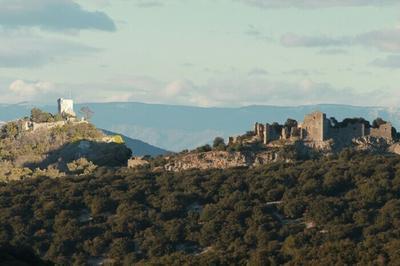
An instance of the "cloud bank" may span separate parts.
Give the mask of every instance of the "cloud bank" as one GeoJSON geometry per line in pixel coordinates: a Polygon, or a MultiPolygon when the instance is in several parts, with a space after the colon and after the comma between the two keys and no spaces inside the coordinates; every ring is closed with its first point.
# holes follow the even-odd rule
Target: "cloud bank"
{"type": "Polygon", "coordinates": [[[266,77],[250,77],[242,76],[211,79],[204,83],[195,83],[189,80],[182,80],[162,81],[149,77],[133,77],[117,78],[120,82],[116,84],[114,79],[104,83],[56,84],[50,81],[41,81],[17,80],[10,82],[7,89],[0,92],[2,96],[1,102],[6,103],[29,101],[52,103],[58,97],[62,97],[64,92],[71,91],[74,98],[77,102],[141,102],[209,107],[218,106],[273,105],[293,106],[324,103],[333,104],[396,106],[400,104],[400,88],[386,89],[363,88],[363,91],[348,87],[340,88],[324,82],[316,82],[309,78],[299,77],[296,82],[274,81],[266,77]],[[92,94],[95,87],[96,93],[92,94]]]}
{"type": "MultiPolygon", "coordinates": [[[[388,106],[400,104],[400,90],[394,89],[377,90],[373,88],[362,88],[365,90],[358,90],[348,87],[339,88],[325,82],[318,82],[302,75],[295,81],[291,82],[280,80],[272,80],[267,76],[252,76],[245,75],[233,77],[219,77],[211,79],[203,83],[196,83],[192,81],[179,79],[167,81],[162,81],[149,77],[131,77],[119,78],[102,83],[70,84],[58,84],[52,89],[52,93],[71,90],[77,102],[143,102],[201,106],[205,107],[216,106],[229,106],[260,105],[283,105],[296,106],[300,104],[318,104],[323,103],[361,105],[377,105],[388,106]],[[94,95],[92,88],[97,90],[94,95]]],[[[23,101],[25,97],[14,94],[8,96],[13,98],[13,102],[23,101]]],[[[38,98],[51,94],[48,90],[44,95],[39,91],[38,98]]]]}
{"type": "Polygon", "coordinates": [[[47,63],[59,62],[73,57],[85,55],[98,51],[97,49],[74,42],[55,38],[43,38],[27,34],[20,34],[18,33],[10,34],[0,31],[0,68],[28,68],[39,67],[49,64],[47,63]]]}
{"type": "Polygon", "coordinates": [[[10,84],[9,89],[11,92],[19,96],[23,96],[29,98],[38,94],[46,93],[53,90],[54,89],[54,85],[50,82],[44,81],[30,82],[26,82],[22,80],[16,80],[10,84]]]}
{"type": "Polygon", "coordinates": [[[113,20],[109,16],[102,12],[96,11],[89,11],[85,10],[78,4],[71,0],[0,0],[0,25],[7,28],[24,27],[38,27],[42,29],[56,31],[77,30],[92,29],[106,31],[115,31],[116,27],[113,20]]]}

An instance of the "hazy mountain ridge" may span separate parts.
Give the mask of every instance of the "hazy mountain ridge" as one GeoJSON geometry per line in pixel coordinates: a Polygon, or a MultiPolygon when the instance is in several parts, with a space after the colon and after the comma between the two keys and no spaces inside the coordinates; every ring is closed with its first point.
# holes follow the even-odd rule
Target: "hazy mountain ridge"
{"type": "MultiPolygon", "coordinates": [[[[127,102],[117,102],[113,103],[85,103],[76,105],[74,109],[78,110],[83,106],[89,106],[95,113],[92,120],[97,127],[123,134],[130,138],[139,139],[150,144],[167,150],[178,151],[188,148],[193,148],[209,142],[216,136],[226,137],[240,134],[252,128],[254,122],[284,122],[288,117],[302,121],[305,114],[318,110],[326,113],[329,117],[333,116],[340,120],[349,117],[363,117],[368,120],[372,120],[379,116],[386,120],[391,121],[395,127],[400,128],[400,108],[382,107],[366,107],[328,104],[296,106],[291,107],[279,106],[252,106],[233,108],[216,107],[210,108],[127,102]]],[[[10,105],[0,104],[0,120],[6,121],[20,117],[28,114],[33,105],[25,104],[10,105]]],[[[56,105],[38,106],[47,111],[55,112],[56,105]]]]}

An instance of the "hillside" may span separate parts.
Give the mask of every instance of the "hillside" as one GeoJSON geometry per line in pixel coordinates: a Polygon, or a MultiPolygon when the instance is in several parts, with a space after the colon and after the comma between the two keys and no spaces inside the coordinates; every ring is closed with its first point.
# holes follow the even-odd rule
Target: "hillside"
{"type": "MultiPolygon", "coordinates": [[[[207,108],[137,103],[127,103],[93,103],[77,104],[74,109],[78,110],[83,106],[88,106],[95,112],[92,121],[97,127],[122,134],[134,139],[138,139],[169,151],[179,151],[185,149],[191,149],[207,143],[215,137],[220,136],[226,139],[230,136],[237,135],[248,130],[257,121],[265,123],[276,121],[282,124],[288,117],[301,121],[307,113],[317,110],[324,112],[341,120],[347,117],[362,117],[371,121],[378,116],[388,121],[393,121],[395,127],[400,128],[400,108],[364,107],[341,105],[279,106],[252,106],[233,108],[207,108]]],[[[18,105],[0,105],[0,120],[6,121],[27,115],[33,106],[27,103],[18,105]]],[[[55,112],[57,106],[39,106],[44,110],[55,112]]]]}
{"type": "MultiPolygon", "coordinates": [[[[169,153],[169,151],[159,148],[144,142],[140,140],[134,139],[131,138],[124,135],[119,134],[122,138],[124,142],[124,143],[128,148],[132,150],[132,155],[137,156],[144,156],[149,155],[154,157],[157,156],[161,155],[165,155],[169,153]]],[[[102,129],[103,132],[107,135],[113,136],[114,135],[118,135],[117,133],[102,129]]]]}
{"type": "MultiPolygon", "coordinates": [[[[32,121],[32,117],[8,123],[0,127],[0,181],[8,181],[41,176],[59,177],[63,176],[67,173],[85,173],[93,170],[100,166],[107,166],[111,167],[120,166],[125,166],[132,153],[130,149],[126,147],[120,136],[107,136],[90,123],[78,121],[67,121],[63,120],[54,122],[43,122],[37,123],[32,121]]],[[[49,113],[40,113],[41,117],[51,119],[55,118],[49,113]]]]}
{"type": "Polygon", "coordinates": [[[73,264],[80,265],[99,263],[134,265],[357,265],[396,265],[400,259],[398,255],[400,231],[400,156],[383,156],[345,150],[337,156],[291,163],[280,162],[252,169],[242,169],[195,171],[171,173],[101,167],[92,173],[84,176],[70,175],[64,178],[54,179],[44,177],[0,185],[0,243],[8,243],[17,247],[29,247],[43,259],[59,264],[73,264]]]}

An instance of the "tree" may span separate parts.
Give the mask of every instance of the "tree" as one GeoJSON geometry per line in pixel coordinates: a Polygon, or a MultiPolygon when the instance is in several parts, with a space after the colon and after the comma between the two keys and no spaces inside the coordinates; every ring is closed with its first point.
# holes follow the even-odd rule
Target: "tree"
{"type": "Polygon", "coordinates": [[[295,120],[290,118],[288,118],[284,125],[285,127],[292,128],[297,128],[298,124],[299,123],[295,120]]]}
{"type": "Polygon", "coordinates": [[[374,129],[375,128],[378,128],[382,125],[387,123],[386,121],[381,118],[378,117],[378,118],[374,120],[372,125],[374,129]]]}
{"type": "Polygon", "coordinates": [[[208,152],[212,150],[211,146],[208,144],[201,146],[196,149],[197,152],[208,152]]]}
{"type": "Polygon", "coordinates": [[[54,121],[53,115],[47,112],[45,112],[38,108],[33,108],[31,111],[31,116],[30,118],[32,122],[41,123],[50,122],[54,121]]]}
{"type": "Polygon", "coordinates": [[[219,150],[225,150],[226,145],[225,144],[224,139],[221,137],[216,137],[213,142],[213,148],[219,150]]]}
{"type": "Polygon", "coordinates": [[[89,121],[93,115],[95,113],[87,106],[85,106],[81,108],[79,112],[81,113],[86,121],[89,121]]]}
{"type": "Polygon", "coordinates": [[[339,123],[335,117],[331,117],[329,118],[330,124],[332,127],[336,127],[339,123]]]}
{"type": "Polygon", "coordinates": [[[276,131],[274,132],[278,132],[280,134],[282,130],[283,126],[276,122],[275,122],[273,123],[272,123],[271,127],[276,131]]]}
{"type": "Polygon", "coordinates": [[[15,138],[18,134],[19,133],[18,124],[15,122],[10,122],[6,124],[1,128],[1,137],[4,138],[15,138]]]}
{"type": "Polygon", "coordinates": [[[78,175],[82,174],[86,175],[92,173],[96,168],[96,166],[90,161],[89,161],[85,158],[80,158],[80,159],[70,162],[72,163],[67,163],[67,167],[70,173],[72,173],[78,175]]]}

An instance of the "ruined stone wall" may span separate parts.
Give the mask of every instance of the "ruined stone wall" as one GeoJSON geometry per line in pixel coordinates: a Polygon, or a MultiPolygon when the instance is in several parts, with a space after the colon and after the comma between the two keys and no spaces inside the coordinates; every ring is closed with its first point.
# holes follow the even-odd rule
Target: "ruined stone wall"
{"type": "Polygon", "coordinates": [[[275,140],[279,140],[281,137],[281,132],[278,132],[276,128],[274,126],[267,123],[268,124],[255,123],[254,129],[254,133],[258,140],[263,142],[265,144],[275,140]]]}
{"type": "Polygon", "coordinates": [[[294,128],[293,126],[290,130],[290,137],[293,141],[294,140],[302,139],[302,129],[298,127],[299,128],[294,128]]]}
{"type": "Polygon", "coordinates": [[[279,140],[281,135],[279,131],[278,133],[275,128],[271,125],[270,124],[266,124],[265,127],[265,131],[264,144],[266,144],[272,141],[279,140]]]}
{"type": "Polygon", "coordinates": [[[284,140],[290,139],[291,135],[290,133],[292,133],[288,130],[290,129],[286,127],[283,127],[281,131],[281,136],[280,138],[284,140]]]}
{"type": "Polygon", "coordinates": [[[47,129],[51,129],[51,128],[64,126],[66,123],[66,121],[56,121],[58,122],[41,123],[37,123],[33,122],[32,125],[32,129],[33,131],[44,128],[47,129]]]}
{"type": "Polygon", "coordinates": [[[261,140],[265,139],[264,138],[264,135],[265,129],[264,125],[259,123],[255,123],[255,125],[254,132],[257,137],[261,140]]]}
{"type": "Polygon", "coordinates": [[[265,128],[263,124],[258,124],[257,135],[258,136],[262,139],[264,138],[265,128]]]}
{"type": "Polygon", "coordinates": [[[393,131],[392,133],[393,127],[391,123],[385,123],[387,124],[383,124],[378,128],[371,128],[370,131],[370,135],[373,137],[379,138],[383,138],[389,140],[393,140],[393,131]]]}
{"type": "Polygon", "coordinates": [[[78,121],[70,120],[67,120],[63,121],[49,122],[39,123],[28,121],[21,121],[20,124],[20,128],[24,131],[35,131],[41,129],[51,129],[57,127],[61,127],[69,123],[76,124],[85,123],[89,123],[86,121],[78,121]]]}
{"type": "Polygon", "coordinates": [[[254,126],[254,134],[257,135],[258,135],[258,127],[259,123],[257,121],[254,126]]]}
{"type": "Polygon", "coordinates": [[[302,125],[302,129],[304,130],[304,135],[302,136],[306,139],[304,140],[313,141],[322,141],[326,140],[328,136],[328,132],[329,122],[326,118],[325,114],[321,112],[315,112],[308,115],[306,115],[304,121],[302,125]]]}
{"type": "MultiPolygon", "coordinates": [[[[363,119],[348,119],[344,122],[336,124],[338,126],[333,127],[330,120],[326,118],[326,114],[319,112],[313,112],[313,113],[306,115],[303,123],[299,123],[297,127],[290,127],[279,125],[274,123],[273,125],[267,124],[256,123],[254,127],[254,141],[261,141],[265,144],[271,144],[271,142],[278,140],[289,140],[294,141],[301,140],[315,146],[332,139],[336,143],[340,145],[350,145],[354,139],[356,139],[369,136],[377,138],[382,138],[391,141],[394,139],[393,132],[393,128],[391,123],[382,124],[379,128],[370,128],[363,119]]],[[[235,141],[234,139],[230,139],[230,143],[235,141]]]]}
{"type": "Polygon", "coordinates": [[[345,127],[331,128],[329,128],[329,132],[328,136],[333,139],[344,143],[349,143],[355,138],[363,137],[369,134],[368,130],[363,123],[356,123],[354,124],[349,124],[345,127]]]}

